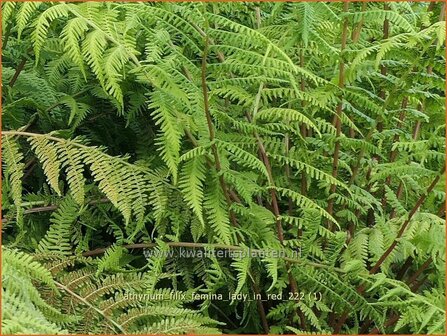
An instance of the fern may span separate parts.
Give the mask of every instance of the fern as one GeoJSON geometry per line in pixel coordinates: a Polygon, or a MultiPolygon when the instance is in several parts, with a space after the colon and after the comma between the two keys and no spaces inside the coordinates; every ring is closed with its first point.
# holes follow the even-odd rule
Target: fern
{"type": "Polygon", "coordinates": [[[251,262],[251,258],[248,252],[249,251],[242,251],[243,256],[237,260],[236,260],[232,263],[232,267],[237,271],[237,275],[238,283],[235,292],[235,294],[239,294],[246,283],[247,279],[251,277],[249,273],[250,269],[251,262]]]}
{"type": "Polygon", "coordinates": [[[4,331],[12,334],[23,333],[40,333],[44,332],[52,334],[62,334],[66,332],[62,327],[62,322],[67,322],[74,321],[74,319],[63,315],[60,311],[51,306],[48,302],[44,300],[36,287],[35,283],[45,284],[53,291],[57,291],[51,273],[28,255],[22,252],[2,247],[2,327],[4,331]]]}
{"type": "Polygon", "coordinates": [[[79,210],[77,205],[71,197],[67,197],[59,206],[57,211],[53,213],[50,222],[50,226],[44,238],[40,242],[37,251],[49,253],[58,253],[64,255],[68,255],[72,254],[72,241],[71,241],[74,224],[79,214],[79,210]]]}
{"type": "Polygon", "coordinates": [[[204,227],[204,223],[202,207],[203,197],[203,181],[205,177],[205,158],[202,156],[197,156],[185,164],[182,172],[180,181],[179,186],[183,191],[185,199],[188,201],[190,206],[197,216],[200,222],[204,227]]]}
{"type": "Polygon", "coordinates": [[[23,156],[19,150],[18,145],[13,138],[3,137],[2,145],[2,157],[9,173],[10,193],[16,208],[16,219],[20,228],[23,224],[23,214],[21,206],[22,202],[22,181],[24,166],[23,160],[23,156]]]}
{"type": "Polygon", "coordinates": [[[55,148],[49,145],[48,139],[44,138],[35,138],[30,140],[31,146],[34,151],[39,159],[42,163],[43,168],[49,184],[56,192],[61,197],[61,191],[59,187],[59,178],[61,163],[58,158],[57,152],[55,148]]]}
{"type": "Polygon", "coordinates": [[[160,146],[162,157],[166,163],[173,175],[175,185],[177,179],[179,158],[180,146],[180,137],[181,133],[175,118],[175,111],[172,110],[174,104],[168,95],[161,93],[152,95],[152,105],[149,106],[155,110],[152,115],[156,121],[156,124],[159,124],[162,132],[159,138],[158,143],[160,146]]]}
{"type": "Polygon", "coordinates": [[[7,333],[151,334],[156,333],[213,333],[288,334],[444,333],[445,291],[445,210],[445,119],[443,108],[445,101],[445,26],[442,3],[405,2],[393,3],[354,2],[240,3],[25,3],[2,2],[2,107],[3,115],[2,154],[3,323],[7,333]]]}
{"type": "Polygon", "coordinates": [[[225,199],[219,184],[218,183],[216,178],[209,187],[208,185],[209,191],[205,194],[207,195],[204,200],[204,206],[210,226],[213,230],[215,234],[217,239],[222,243],[230,245],[232,240],[231,235],[230,221],[228,212],[226,208],[226,204],[225,199]]]}

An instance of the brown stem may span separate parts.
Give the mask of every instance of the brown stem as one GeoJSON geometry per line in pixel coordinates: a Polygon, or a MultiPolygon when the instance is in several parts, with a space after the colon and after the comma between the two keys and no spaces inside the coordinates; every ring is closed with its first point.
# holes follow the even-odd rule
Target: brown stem
{"type": "MultiPolygon", "coordinates": [[[[276,223],[277,233],[279,241],[283,244],[284,240],[284,235],[281,220],[279,219],[280,215],[279,207],[278,202],[276,191],[274,187],[274,183],[271,164],[264,146],[263,142],[258,133],[254,130],[254,135],[257,141],[258,147],[259,152],[262,160],[267,171],[269,183],[271,187],[270,189],[270,193],[272,201],[271,203],[274,215],[276,219],[276,223]]],[[[286,262],[286,269],[288,276],[289,284],[293,293],[298,293],[298,287],[295,280],[292,275],[290,267],[290,263],[286,262]]],[[[297,313],[300,320],[301,328],[305,329],[306,326],[305,321],[305,317],[303,313],[300,308],[297,308],[297,313]]],[[[247,110],[246,116],[249,122],[253,122],[253,119],[250,113],[247,110]]],[[[258,105],[255,104],[253,114],[254,116],[257,112],[258,105]]],[[[260,92],[264,86],[261,84],[258,91],[258,97],[260,96],[260,92]]]]}
{"type": "MultiPolygon", "coordinates": [[[[398,314],[394,314],[385,322],[384,327],[385,328],[389,327],[393,325],[399,320],[399,316],[398,314]]],[[[379,333],[379,329],[377,327],[373,329],[369,334],[377,334],[379,333]]]]}
{"type": "MultiPolygon", "coordinates": [[[[399,199],[401,198],[403,190],[403,184],[401,180],[400,182],[396,192],[396,198],[399,199]]],[[[395,208],[393,208],[390,214],[390,219],[391,219],[395,218],[396,214],[397,213],[395,208]]]]}
{"type": "MultiPolygon", "coordinates": [[[[339,97],[340,100],[337,106],[336,113],[334,119],[336,130],[336,137],[332,169],[332,177],[337,178],[338,172],[338,166],[340,147],[341,123],[342,114],[343,110],[343,98],[339,97]]],[[[343,52],[346,47],[347,38],[348,32],[348,21],[347,17],[344,21],[342,31],[340,52],[339,67],[339,72],[338,85],[340,89],[344,89],[345,73],[345,65],[343,52]]],[[[330,215],[333,215],[334,200],[332,197],[328,202],[327,211],[330,215]]],[[[347,12],[349,7],[349,2],[345,1],[343,5],[343,12],[347,12]]],[[[332,184],[330,188],[330,195],[333,195],[336,191],[336,185],[332,184]]],[[[328,221],[328,226],[331,231],[333,228],[333,223],[330,221],[328,221]]]]}
{"type": "MultiPolygon", "coordinates": [[[[357,43],[360,37],[360,35],[364,21],[363,17],[358,23],[356,27],[353,31],[352,34],[352,39],[353,43],[357,43]]],[[[363,13],[366,9],[367,3],[365,0],[362,4],[361,10],[363,13]]]]}
{"type": "MultiPolygon", "coordinates": [[[[307,195],[307,174],[305,170],[304,169],[301,173],[301,194],[305,196],[307,195]]],[[[303,123],[302,123],[300,128],[301,136],[302,136],[304,140],[307,136],[307,126],[303,123]]],[[[304,51],[303,47],[301,47],[300,52],[300,68],[304,68],[305,63],[304,56],[304,51]]],[[[306,84],[304,76],[302,76],[301,79],[300,85],[301,91],[305,91],[306,84]]],[[[305,105],[305,101],[304,100],[300,102],[303,109],[304,109],[305,105]]]]}
{"type": "Polygon", "coordinates": [[[435,6],[437,3],[437,1],[434,1],[430,2],[430,3],[427,9],[427,12],[429,12],[433,11],[435,6]]]}
{"type": "MultiPolygon", "coordinates": [[[[202,91],[204,100],[204,110],[207,122],[208,129],[210,142],[212,142],[211,148],[214,156],[215,166],[217,173],[221,173],[221,165],[217,147],[213,142],[215,138],[215,132],[213,123],[209,107],[209,101],[208,90],[206,80],[206,73],[207,63],[206,59],[208,55],[209,40],[205,35],[204,42],[204,49],[202,57],[201,76],[202,91]]],[[[228,189],[224,179],[223,175],[219,174],[219,181],[224,195],[228,206],[231,206],[232,202],[228,192],[228,189]]],[[[233,226],[237,226],[236,219],[234,213],[230,210],[230,218],[233,226]]]]}
{"type": "MultiPolygon", "coordinates": [[[[340,253],[341,254],[347,247],[347,246],[351,241],[354,238],[355,232],[356,223],[353,221],[351,221],[348,227],[348,233],[347,237],[346,244],[342,249],[340,253]]],[[[365,177],[367,184],[365,188],[365,191],[370,192],[371,189],[373,185],[370,180],[371,178],[372,169],[370,166],[365,177]]],[[[373,211],[370,209],[367,214],[367,222],[368,226],[371,226],[370,220],[371,216],[373,219],[373,211]]],[[[354,215],[357,218],[359,218],[361,214],[361,209],[356,208],[354,215]]]]}
{"type": "MultiPolygon", "coordinates": [[[[387,19],[385,19],[383,23],[383,39],[385,40],[389,38],[389,27],[390,29],[389,20],[387,19]]],[[[381,65],[381,74],[384,76],[386,76],[387,72],[387,68],[385,65],[381,65]]],[[[379,95],[382,99],[385,99],[386,92],[382,89],[379,95]]],[[[389,8],[389,6],[385,1],[384,6],[384,10],[388,10],[389,8]]],[[[379,126],[378,127],[379,131],[381,130],[379,126]]]]}
{"type": "MultiPolygon", "coordinates": [[[[287,182],[289,186],[290,188],[291,186],[291,179],[290,175],[291,175],[290,169],[290,165],[286,163],[285,168],[285,173],[287,182]]],[[[288,132],[285,136],[284,142],[285,148],[285,155],[288,156],[290,143],[289,135],[288,132]]],[[[288,212],[289,216],[292,215],[293,209],[293,203],[291,198],[289,198],[288,201],[288,212]]]]}
{"type": "Polygon", "coordinates": [[[446,205],[445,203],[442,203],[439,208],[437,212],[437,214],[439,217],[443,217],[445,215],[446,205]]]}
{"type": "MultiPolygon", "coordinates": [[[[414,128],[413,133],[413,141],[416,141],[418,138],[421,126],[421,121],[417,121],[414,128]]],[[[400,181],[400,182],[397,189],[396,194],[397,199],[400,199],[402,195],[403,190],[403,186],[404,186],[402,181],[400,181]]],[[[396,209],[394,208],[391,213],[390,215],[390,219],[393,219],[396,215],[396,209]]],[[[425,111],[424,110],[424,104],[420,104],[418,110],[421,112],[425,111]]],[[[390,178],[389,176],[390,180],[391,182],[391,176],[390,178]]],[[[384,198],[385,200],[385,195],[384,198]]]]}
{"type": "MultiPolygon", "coordinates": [[[[274,187],[274,183],[271,165],[266,151],[263,142],[258,133],[254,130],[254,135],[256,139],[258,146],[259,153],[262,161],[267,171],[268,176],[269,184],[274,187]]],[[[272,206],[273,212],[276,218],[276,225],[278,238],[281,243],[283,243],[284,237],[281,221],[279,218],[280,214],[276,192],[274,188],[270,188],[270,193],[272,200],[271,204],[272,206]]],[[[246,114],[247,120],[251,123],[254,121],[250,113],[247,110],[246,114]]],[[[258,108],[255,104],[254,113],[252,114],[256,114],[258,108]]],[[[258,91],[262,90],[263,85],[261,85],[258,91]]]]}
{"type": "Polygon", "coordinates": [[[425,282],[428,278],[428,275],[426,275],[419,281],[415,281],[415,283],[410,287],[411,291],[416,292],[425,282]]]}
{"type": "MultiPolygon", "coordinates": [[[[59,205],[49,205],[47,206],[37,207],[29,209],[23,211],[23,214],[28,214],[44,212],[51,211],[58,209],[59,205]]],[[[87,203],[90,205],[105,203],[109,203],[111,201],[107,198],[101,198],[103,199],[94,200],[87,203]]],[[[2,223],[4,223],[8,222],[8,218],[2,218],[2,223]]]]}
{"type": "MultiPolygon", "coordinates": [[[[284,237],[281,221],[279,218],[280,214],[278,202],[276,192],[274,188],[270,188],[270,193],[272,200],[272,204],[273,212],[276,218],[276,225],[278,238],[281,243],[283,243],[284,237]]],[[[262,140],[256,132],[255,135],[264,165],[266,168],[271,186],[275,186],[274,185],[272,170],[271,165],[264,146],[262,140]]]]}
{"type": "MultiPolygon", "coordinates": [[[[189,130],[185,128],[185,130],[184,130],[186,135],[193,145],[194,147],[198,147],[199,145],[197,141],[190,131],[189,130]]],[[[239,197],[235,192],[235,191],[230,188],[228,188],[228,191],[231,198],[234,202],[238,203],[242,203],[241,199],[239,197]]],[[[207,157],[205,157],[207,164],[210,168],[213,167],[213,162],[207,157]]]]}
{"type": "Polygon", "coordinates": [[[440,12],[439,21],[444,21],[446,12],[446,2],[443,2],[440,12]]]}
{"type": "Polygon", "coordinates": [[[433,261],[432,257],[429,257],[421,266],[407,281],[408,285],[412,285],[422,273],[423,272],[430,266],[433,261]]]}
{"type": "MultiPolygon", "coordinates": [[[[348,186],[354,183],[358,175],[360,169],[361,161],[365,155],[365,150],[363,147],[360,151],[355,163],[354,167],[350,170],[352,170],[352,174],[350,179],[348,183],[348,186]]],[[[371,128],[368,133],[365,137],[364,139],[365,141],[369,141],[373,134],[374,128],[371,128]]]]}
{"type": "MultiPolygon", "coordinates": [[[[383,39],[388,39],[389,37],[389,20],[385,18],[383,25],[383,39]]],[[[382,132],[383,128],[383,123],[382,119],[379,119],[379,120],[376,127],[379,132],[382,132]]],[[[381,74],[384,76],[388,75],[387,74],[387,68],[384,64],[380,66],[381,70],[381,74]]],[[[382,99],[385,99],[386,95],[386,91],[382,88],[378,96],[382,99]]],[[[388,10],[389,7],[387,3],[384,3],[384,10],[388,10]]]]}
{"type": "MultiPolygon", "coordinates": [[[[286,262],[286,266],[288,274],[288,278],[292,293],[297,294],[295,293],[299,293],[298,287],[296,281],[291,272],[290,266],[291,266],[289,262],[286,262]]],[[[306,328],[305,316],[300,308],[297,308],[296,312],[299,317],[301,329],[305,330],[306,328]]],[[[295,302],[299,302],[300,298],[296,298],[295,302]]]]}
{"type": "Polygon", "coordinates": [[[212,307],[222,315],[231,326],[235,329],[239,328],[238,327],[221,309],[216,305],[211,302],[210,301],[210,306],[212,307]]]}
{"type": "Polygon", "coordinates": [[[265,334],[268,334],[270,329],[268,324],[264,307],[261,299],[259,299],[260,295],[260,290],[258,286],[254,280],[253,280],[252,284],[252,288],[254,292],[257,299],[256,300],[260,317],[261,319],[262,326],[265,334]]]}
{"type": "Polygon", "coordinates": [[[404,276],[407,271],[411,266],[413,262],[413,258],[411,256],[409,257],[408,257],[406,261],[399,271],[396,275],[396,279],[399,280],[403,279],[404,276]]]}
{"type": "Polygon", "coordinates": [[[18,77],[23,70],[25,65],[27,61],[27,59],[25,56],[21,61],[17,67],[15,72],[9,83],[9,87],[13,87],[18,77]]]}

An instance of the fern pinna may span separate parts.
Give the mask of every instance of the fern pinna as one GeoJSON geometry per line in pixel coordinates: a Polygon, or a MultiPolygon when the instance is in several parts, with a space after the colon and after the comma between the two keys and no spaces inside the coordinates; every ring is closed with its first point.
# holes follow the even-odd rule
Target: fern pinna
{"type": "Polygon", "coordinates": [[[181,333],[309,333],[364,334],[368,333],[445,334],[445,46],[445,3],[404,2],[150,3],[68,3],[6,2],[2,4],[2,120],[2,199],[3,219],[2,327],[5,334],[106,333],[176,334],[181,333]]]}

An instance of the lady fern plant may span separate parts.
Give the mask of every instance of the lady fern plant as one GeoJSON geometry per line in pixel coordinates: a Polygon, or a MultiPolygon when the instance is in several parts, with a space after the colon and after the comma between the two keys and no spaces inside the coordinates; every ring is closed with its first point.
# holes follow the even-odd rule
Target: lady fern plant
{"type": "Polygon", "coordinates": [[[6,333],[169,333],[343,333],[418,333],[439,334],[445,332],[445,175],[445,29],[444,4],[415,2],[367,3],[308,2],[288,3],[6,3],[2,4],[3,23],[2,92],[2,178],[3,240],[2,325],[6,333]]]}

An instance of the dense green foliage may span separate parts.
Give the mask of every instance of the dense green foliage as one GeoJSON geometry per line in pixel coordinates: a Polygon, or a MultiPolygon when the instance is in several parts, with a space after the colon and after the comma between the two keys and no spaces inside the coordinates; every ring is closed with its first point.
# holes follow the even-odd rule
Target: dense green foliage
{"type": "Polygon", "coordinates": [[[2,169],[2,289],[3,333],[325,333],[445,333],[445,46],[444,3],[319,3],[66,3],[2,3],[2,169]],[[183,258],[180,248],[197,253],[183,258]],[[230,294],[248,294],[245,298],[228,299],[230,294]],[[221,257],[216,252],[241,252],[221,257]]]}

